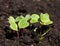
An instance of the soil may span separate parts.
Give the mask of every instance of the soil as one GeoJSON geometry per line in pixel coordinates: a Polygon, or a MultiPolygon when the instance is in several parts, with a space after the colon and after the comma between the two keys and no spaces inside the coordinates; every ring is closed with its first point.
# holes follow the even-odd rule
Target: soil
{"type": "Polygon", "coordinates": [[[0,46],[60,46],[60,13],[59,15],[60,11],[60,0],[0,0],[0,46]],[[7,18],[10,16],[14,16],[15,17],[21,15],[25,16],[27,14],[33,14],[34,13],[38,14],[43,13],[49,13],[50,17],[54,22],[53,26],[54,24],[54,27],[52,27],[51,31],[47,34],[41,44],[39,44],[37,38],[38,40],[38,35],[37,34],[33,32],[33,29],[38,25],[34,24],[32,27],[31,25],[27,28],[23,30],[27,30],[26,31],[22,31],[22,29],[19,33],[21,34],[19,34],[20,36],[18,41],[16,33],[17,32],[13,33],[12,31],[9,27],[8,20],[7,18]],[[19,40],[19,45],[18,43],[19,40]]]}

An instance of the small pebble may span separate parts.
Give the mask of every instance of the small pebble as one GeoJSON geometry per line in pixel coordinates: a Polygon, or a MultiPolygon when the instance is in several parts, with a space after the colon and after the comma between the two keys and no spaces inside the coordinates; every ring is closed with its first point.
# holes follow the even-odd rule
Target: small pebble
{"type": "Polygon", "coordinates": [[[33,44],[30,46],[35,46],[33,44]]]}

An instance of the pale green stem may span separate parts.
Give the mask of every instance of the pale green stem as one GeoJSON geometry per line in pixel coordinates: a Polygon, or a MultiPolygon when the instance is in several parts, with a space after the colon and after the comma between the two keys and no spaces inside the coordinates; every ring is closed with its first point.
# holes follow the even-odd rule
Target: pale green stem
{"type": "Polygon", "coordinates": [[[43,36],[47,34],[51,29],[46,29],[48,30],[41,35],[42,36],[43,36]]]}

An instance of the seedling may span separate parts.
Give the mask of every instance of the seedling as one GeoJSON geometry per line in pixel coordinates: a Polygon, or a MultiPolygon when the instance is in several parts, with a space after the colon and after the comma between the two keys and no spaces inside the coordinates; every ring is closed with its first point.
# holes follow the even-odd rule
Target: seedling
{"type": "MultiPolygon", "coordinates": [[[[40,16],[37,14],[32,14],[31,17],[28,13],[25,17],[21,16],[18,16],[15,20],[14,17],[10,16],[8,19],[8,21],[10,25],[10,27],[12,30],[17,32],[18,38],[19,40],[19,33],[20,29],[23,29],[29,26],[30,22],[32,24],[37,23],[41,25],[37,25],[40,27],[41,30],[42,25],[47,25],[47,26],[54,23],[53,22],[53,21],[50,20],[48,13],[43,14],[42,12],[40,15],[40,16]]],[[[49,28],[47,31],[42,34],[40,34],[40,38],[38,39],[42,40],[44,37],[49,31],[49,28]]],[[[37,26],[34,30],[35,33],[37,29],[37,26]]]]}
{"type": "MultiPolygon", "coordinates": [[[[43,14],[42,12],[40,15],[40,17],[41,23],[40,21],[41,26],[44,25],[48,25],[53,24],[53,21],[50,20],[48,13],[43,14]]],[[[40,36],[43,36],[49,32],[51,30],[48,29],[45,33],[40,36]]]]}
{"type": "Polygon", "coordinates": [[[24,17],[23,16],[19,16],[15,19],[11,16],[8,18],[8,21],[10,23],[10,27],[13,31],[17,31],[18,33],[19,29],[26,28],[27,26],[29,26],[28,20],[30,19],[30,15],[28,14],[24,17]],[[20,28],[18,29],[18,28],[20,28]],[[18,23],[18,24],[17,24],[18,23]]]}
{"type": "MultiPolygon", "coordinates": [[[[15,20],[12,16],[11,16],[8,18],[8,21],[10,25],[10,28],[13,30],[13,33],[15,31],[17,32],[17,35],[18,37],[17,38],[18,38],[18,41],[19,41],[19,29],[26,28],[27,26],[29,26],[28,20],[30,19],[30,15],[26,15],[24,18],[23,16],[18,16],[15,20]],[[19,23],[17,24],[17,23],[19,23]],[[18,28],[20,28],[18,29],[18,28]]],[[[19,43],[19,42],[18,42],[19,43]]]]}
{"type": "MultiPolygon", "coordinates": [[[[49,15],[48,13],[43,14],[42,12],[40,15],[40,27],[42,27],[42,25],[49,26],[51,24],[53,24],[53,21],[50,20],[49,15]]],[[[52,29],[48,28],[50,29],[47,29],[44,33],[40,35],[40,38],[39,39],[41,44],[41,41],[44,39],[45,35],[52,29]]]]}
{"type": "Polygon", "coordinates": [[[54,22],[50,20],[48,13],[43,14],[42,12],[40,15],[40,18],[41,22],[39,22],[43,25],[48,25],[53,23],[54,22]]]}
{"type": "Polygon", "coordinates": [[[21,30],[21,28],[27,28],[25,27],[29,26],[28,20],[30,19],[30,15],[26,15],[25,17],[21,16],[18,16],[15,20],[11,15],[8,19],[9,24],[10,22],[10,28],[15,31],[18,31],[18,26],[21,30]],[[18,22],[18,24],[15,23],[18,22]]]}

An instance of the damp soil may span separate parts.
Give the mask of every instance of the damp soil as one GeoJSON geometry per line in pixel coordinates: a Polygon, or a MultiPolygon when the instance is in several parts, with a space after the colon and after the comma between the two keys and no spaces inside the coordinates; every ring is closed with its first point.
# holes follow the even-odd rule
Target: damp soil
{"type": "MultiPolygon", "coordinates": [[[[0,46],[60,46],[60,13],[59,15],[60,11],[60,0],[0,0],[0,46]],[[38,35],[39,37],[39,31],[41,30],[37,29],[38,32],[36,34],[33,30],[34,28],[38,26],[37,23],[33,25],[31,25],[25,29],[21,29],[19,33],[19,40],[17,37],[17,33],[12,31],[9,27],[8,19],[6,19],[10,16],[13,16],[14,17],[22,15],[25,16],[27,14],[33,14],[34,13],[38,14],[43,13],[49,13],[51,20],[53,20],[54,24],[53,22],[53,26],[50,27],[52,28],[48,34],[47,33],[41,44],[39,44],[38,35]]],[[[47,29],[43,27],[46,27],[44,26],[43,26],[42,29],[47,29]]],[[[43,30],[42,34],[44,32],[43,30]]]]}

